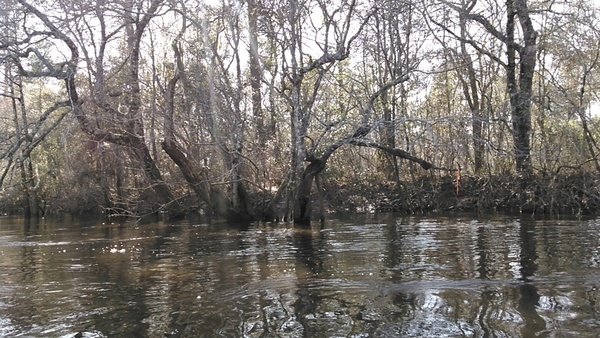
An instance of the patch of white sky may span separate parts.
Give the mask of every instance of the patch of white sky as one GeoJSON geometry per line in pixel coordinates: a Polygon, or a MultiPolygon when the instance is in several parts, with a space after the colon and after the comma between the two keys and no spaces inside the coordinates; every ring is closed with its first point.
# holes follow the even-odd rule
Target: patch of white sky
{"type": "MultiPolygon", "coordinates": [[[[304,1],[300,10],[299,21],[302,29],[301,44],[301,49],[305,63],[320,57],[325,53],[334,53],[337,45],[335,33],[335,29],[325,30],[325,17],[334,15],[332,19],[336,21],[339,30],[346,15],[347,11],[336,11],[335,15],[336,6],[319,7],[316,1],[304,1]]],[[[193,23],[202,30],[207,28],[206,24],[217,18],[212,16],[223,15],[236,16],[241,24],[241,39],[236,46],[232,39],[220,39],[221,47],[225,49],[236,49],[243,67],[248,67],[249,54],[252,49],[260,56],[260,46],[252,46],[250,41],[247,22],[247,9],[242,1],[235,0],[205,0],[197,9],[206,13],[200,20],[206,21],[193,23]],[[224,8],[227,8],[227,14],[224,13],[224,8]]],[[[160,28],[155,32],[153,32],[155,40],[154,47],[161,49],[161,54],[170,53],[170,43],[181,27],[181,13],[172,11],[154,20],[154,27],[160,28]],[[156,42],[163,41],[162,45],[156,42]]],[[[287,20],[289,5],[281,3],[274,11],[279,20],[287,20]]],[[[359,21],[352,25],[348,36],[352,36],[359,27],[359,21]]],[[[289,59],[289,47],[281,56],[289,59]]],[[[279,34],[283,40],[283,30],[270,33],[279,34]]],[[[146,45],[149,45],[149,38],[145,36],[146,45]]],[[[230,32],[222,32],[222,34],[230,34],[230,32]]],[[[200,34],[207,34],[205,30],[200,34]]]]}
{"type": "MultiPolygon", "coordinates": [[[[537,3],[530,2],[531,17],[535,30],[543,35],[548,28],[548,21],[554,20],[554,25],[560,25],[568,20],[573,20],[573,3],[569,1],[545,1],[537,3]]],[[[500,32],[504,32],[506,19],[506,10],[503,3],[495,1],[480,1],[470,12],[479,14],[491,23],[496,25],[496,29],[500,32]]],[[[504,47],[499,48],[497,39],[491,36],[480,24],[472,22],[467,27],[468,34],[474,41],[487,42],[488,46],[482,45],[483,49],[494,50],[501,59],[505,59],[504,47]]],[[[421,70],[429,68],[432,73],[445,70],[438,68],[444,66],[435,51],[440,45],[435,39],[426,38],[423,45],[432,44],[424,47],[430,49],[435,56],[421,63],[421,70]]],[[[551,72],[557,79],[570,75],[558,73],[557,61],[551,53],[545,53],[543,58],[538,62],[544,62],[545,70],[551,72]]],[[[437,3],[440,6],[431,6],[425,9],[432,15],[441,15],[443,11],[448,9],[445,4],[451,4],[459,8],[463,1],[457,0],[449,0],[437,3]]],[[[590,102],[588,106],[588,112],[593,116],[600,116],[600,95],[590,95],[590,102]]],[[[458,35],[458,14],[454,11],[450,11],[450,17],[444,23],[458,35]]],[[[595,32],[595,47],[597,45],[600,22],[591,20],[589,24],[594,23],[598,26],[583,28],[590,32],[595,32]]],[[[472,48],[470,48],[474,62],[479,57],[483,57],[472,48]]],[[[599,10],[600,2],[594,1],[587,3],[595,7],[595,11],[599,10]]],[[[448,35],[449,41],[453,37],[439,30],[439,37],[448,35]]],[[[517,40],[521,38],[521,32],[517,28],[516,35],[517,40]]]]}
{"type": "MultiPolygon", "coordinates": [[[[537,31],[541,33],[537,44],[546,46],[555,43],[560,44],[563,48],[562,52],[570,55],[557,55],[553,53],[543,53],[540,58],[537,69],[543,69],[547,76],[558,82],[580,83],[582,79],[568,77],[581,77],[583,72],[596,62],[594,60],[600,38],[600,21],[594,18],[600,13],[600,2],[596,0],[584,2],[574,2],[567,0],[563,1],[541,2],[538,8],[532,8],[540,12],[532,15],[533,22],[537,31]],[[566,62],[571,63],[570,67],[574,69],[572,62],[579,62],[579,72],[566,72],[559,67],[566,62]],[[565,30],[570,30],[571,38],[565,39],[565,30]],[[578,57],[570,58],[577,53],[578,57]]],[[[589,95],[588,100],[587,111],[590,116],[596,117],[600,116],[600,98],[599,93],[587,90],[585,95],[589,95]]],[[[596,64],[595,69],[596,74],[600,71],[596,64]]],[[[597,82],[592,79],[588,79],[588,83],[597,82]]],[[[581,90],[577,87],[576,91],[581,90]]]]}
{"type": "MultiPolygon", "coordinates": [[[[80,69],[85,69],[88,62],[94,63],[99,54],[100,44],[102,39],[100,18],[96,15],[94,3],[82,3],[75,1],[61,4],[60,2],[44,2],[35,4],[36,8],[46,15],[59,29],[73,40],[78,46],[80,69]]],[[[119,16],[115,7],[109,3],[103,7],[103,19],[106,29],[106,35],[112,36],[107,43],[104,59],[117,58],[123,53],[117,46],[119,39],[123,33],[113,35],[113,30],[117,30],[123,21],[119,16]]],[[[36,47],[43,49],[45,55],[53,62],[57,63],[68,61],[73,56],[65,43],[58,39],[48,39],[42,34],[36,47]]],[[[36,30],[47,30],[40,20],[31,15],[25,25],[30,32],[36,30]]]]}
{"type": "MultiPolygon", "coordinates": [[[[336,45],[334,30],[325,31],[325,9],[330,16],[337,7],[332,5],[321,8],[315,2],[309,1],[304,9],[308,16],[303,17],[302,51],[313,59],[317,59],[325,52],[333,52],[336,45]]],[[[181,28],[182,18],[180,12],[165,9],[151,21],[152,32],[152,42],[149,34],[144,34],[144,43],[148,49],[153,47],[155,56],[168,58],[172,54],[171,43],[181,28]]],[[[93,14],[86,16],[85,22],[68,17],[74,13],[67,14],[61,9],[52,8],[57,2],[38,4],[56,23],[66,20],[68,24],[86,32],[84,40],[79,40],[81,47],[91,49],[96,56],[100,37],[100,22],[93,14]]],[[[440,38],[445,37],[449,42],[451,37],[440,29],[436,36],[424,31],[418,32],[412,36],[419,45],[412,46],[426,57],[418,61],[418,72],[425,74],[434,74],[441,70],[440,38]]],[[[199,6],[196,10],[218,9],[226,6],[230,8],[230,14],[235,15],[243,22],[247,20],[245,5],[241,0],[206,0],[195,3],[199,6]]],[[[501,22],[504,18],[503,7],[494,2],[480,1],[473,11],[479,13],[493,22],[501,22]]],[[[108,33],[120,26],[121,20],[115,10],[110,8],[115,4],[105,3],[108,10],[105,15],[106,25],[108,33]]],[[[49,54],[56,60],[66,60],[71,56],[61,41],[50,46],[49,54]]],[[[241,44],[244,48],[238,50],[243,66],[247,66],[251,46],[249,40],[247,31],[243,31],[241,44]]],[[[106,51],[106,58],[117,58],[121,56],[118,35],[116,35],[106,51]]],[[[486,34],[484,29],[476,23],[468,27],[470,36],[483,40],[486,34]]],[[[439,17],[446,8],[439,3],[420,10],[439,17]]],[[[600,97],[594,96],[589,106],[590,113],[595,116],[600,116],[600,97]]],[[[456,13],[451,11],[443,23],[458,32],[456,13]]],[[[360,17],[356,16],[348,36],[353,36],[360,24],[360,17]]],[[[541,15],[533,14],[533,20],[538,30],[542,29],[541,15]]],[[[346,11],[339,11],[334,18],[340,22],[345,19],[346,11]]],[[[415,100],[422,100],[429,90],[421,92],[415,100]]],[[[369,3],[365,2],[361,9],[363,13],[368,10],[369,3]]],[[[552,9],[556,12],[561,12],[558,1],[552,9]]],[[[452,1],[455,5],[460,6],[460,1],[452,1]]],[[[287,5],[281,4],[280,10],[284,10],[287,5]]],[[[71,6],[77,6],[75,1],[71,6]]],[[[40,25],[39,21],[33,25],[40,25]]],[[[224,42],[231,44],[231,40],[224,42]]]]}
{"type": "MultiPolygon", "coordinates": [[[[184,5],[185,9],[181,8],[169,9],[152,20],[150,29],[143,37],[143,42],[147,48],[144,52],[153,52],[158,58],[173,59],[173,50],[171,44],[186,25],[181,48],[200,48],[204,48],[206,54],[210,55],[212,51],[206,44],[209,38],[211,26],[217,20],[219,15],[226,15],[243,23],[247,20],[245,9],[242,2],[235,0],[206,0],[184,5]],[[190,43],[186,45],[185,41],[198,41],[198,39],[204,40],[205,44],[190,43]]],[[[242,67],[246,67],[248,62],[250,45],[248,36],[247,27],[242,24],[240,35],[241,39],[237,45],[228,26],[220,32],[219,43],[220,52],[231,55],[230,51],[237,47],[236,51],[240,57],[242,63],[242,67]]],[[[227,24],[232,22],[226,18],[223,23],[227,24]]]]}

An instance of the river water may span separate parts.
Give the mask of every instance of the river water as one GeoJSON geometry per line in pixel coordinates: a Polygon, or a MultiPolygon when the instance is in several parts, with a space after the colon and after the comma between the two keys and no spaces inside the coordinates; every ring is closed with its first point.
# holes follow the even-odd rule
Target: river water
{"type": "Polygon", "coordinates": [[[528,217],[492,216],[487,217],[455,216],[403,217],[391,214],[374,216],[356,216],[349,220],[334,219],[306,229],[286,224],[257,224],[242,228],[218,223],[211,224],[196,220],[142,224],[108,224],[86,221],[26,221],[20,218],[0,217],[0,337],[533,337],[599,337],[600,324],[600,220],[533,220],[528,217]]]}

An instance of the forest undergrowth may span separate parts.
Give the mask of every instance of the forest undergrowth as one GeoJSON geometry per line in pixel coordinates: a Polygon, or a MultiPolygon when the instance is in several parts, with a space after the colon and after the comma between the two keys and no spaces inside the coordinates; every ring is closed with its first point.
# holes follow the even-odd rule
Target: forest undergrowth
{"type": "MultiPolygon", "coordinates": [[[[325,214],[340,214],[394,212],[404,214],[414,214],[444,212],[471,212],[480,213],[503,212],[522,212],[536,215],[551,216],[567,215],[578,216],[600,214],[600,175],[579,170],[578,172],[549,175],[534,175],[529,181],[529,185],[523,188],[520,180],[513,174],[482,176],[462,176],[458,182],[455,175],[436,176],[432,175],[399,182],[372,179],[355,180],[327,178],[323,180],[323,189],[322,194],[325,214]]],[[[102,214],[104,207],[100,189],[87,190],[62,194],[60,198],[45,201],[44,214],[49,217],[58,216],[62,214],[83,215],[102,214]]],[[[13,195],[0,198],[1,214],[22,214],[20,199],[13,195]]],[[[179,199],[187,213],[196,213],[206,209],[200,200],[190,195],[179,199]]],[[[148,211],[147,207],[156,204],[141,196],[138,212],[129,215],[135,217],[148,211]]],[[[320,199],[315,187],[312,196],[314,212],[313,219],[319,219],[320,199]]],[[[272,197],[263,193],[259,196],[254,196],[256,200],[263,200],[265,206],[272,197]]]]}
{"type": "Polygon", "coordinates": [[[533,214],[550,216],[557,215],[592,215],[600,213],[600,175],[582,172],[567,174],[551,175],[535,175],[530,181],[529,185],[523,188],[520,180],[511,174],[481,177],[471,176],[461,177],[458,186],[455,178],[450,176],[440,177],[429,176],[409,182],[383,182],[377,185],[356,183],[337,185],[326,184],[326,210],[342,212],[396,212],[408,214],[451,211],[484,213],[501,211],[506,212],[524,212],[533,214]]]}

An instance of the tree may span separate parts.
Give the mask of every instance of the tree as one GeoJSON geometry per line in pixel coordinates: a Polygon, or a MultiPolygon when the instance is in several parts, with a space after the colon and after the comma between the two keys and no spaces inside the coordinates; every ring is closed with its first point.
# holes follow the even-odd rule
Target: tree
{"type": "MultiPolygon", "coordinates": [[[[295,223],[304,224],[310,222],[312,205],[311,198],[311,191],[313,180],[316,184],[320,192],[319,174],[325,169],[328,159],[343,145],[352,145],[377,149],[398,157],[404,158],[418,163],[425,169],[443,169],[397,148],[370,140],[367,136],[386,122],[373,117],[373,108],[376,102],[392,88],[408,80],[410,68],[400,72],[396,71],[391,79],[377,89],[361,102],[362,109],[357,111],[357,119],[353,121],[349,118],[336,122],[324,123],[320,121],[323,128],[318,138],[308,146],[305,142],[306,137],[311,140],[309,130],[314,104],[323,84],[332,75],[331,70],[337,65],[348,58],[354,42],[377,10],[369,8],[360,19],[361,24],[353,34],[351,22],[353,16],[359,15],[358,4],[354,1],[342,6],[342,10],[329,11],[325,3],[318,3],[325,23],[323,29],[324,33],[335,32],[333,42],[329,46],[329,36],[325,35],[322,40],[326,42],[318,47],[324,53],[317,58],[309,58],[309,62],[304,61],[307,57],[302,50],[302,36],[297,13],[289,17],[295,20],[291,26],[296,28],[292,30],[289,38],[292,46],[289,51],[290,59],[287,76],[290,84],[287,99],[291,106],[292,146],[293,152],[290,182],[298,182],[295,198],[293,217],[295,223]],[[321,143],[337,124],[346,124],[348,130],[337,137],[330,137],[330,142],[325,145],[321,143]],[[297,166],[304,161],[309,162],[307,166],[301,169],[297,166]],[[307,85],[311,85],[310,90],[302,89],[307,85]],[[314,78],[308,76],[314,72],[314,78]],[[329,52],[333,48],[334,52],[329,52]]],[[[341,116],[349,116],[347,112],[341,116]]]]}
{"type": "Polygon", "coordinates": [[[34,15],[47,30],[30,32],[27,39],[42,35],[65,45],[69,53],[62,62],[55,64],[46,59],[38,53],[35,54],[46,69],[40,72],[31,72],[22,67],[19,72],[24,76],[48,76],[63,80],[68,97],[68,103],[84,131],[97,142],[108,142],[125,147],[137,161],[157,197],[161,207],[168,211],[173,216],[180,215],[181,211],[177,201],[166,184],[146,144],[144,124],[141,109],[141,93],[139,73],[142,37],[151,19],[156,15],[162,1],[154,0],[145,9],[143,3],[123,3],[122,11],[117,11],[116,26],[110,25],[106,22],[106,4],[100,2],[79,7],[66,8],[65,15],[73,14],[72,20],[82,26],[75,25],[78,41],[72,39],[44,13],[26,1],[18,1],[23,7],[25,15],[34,15]],[[105,61],[107,46],[120,33],[125,40],[126,57],[123,63],[123,82],[122,90],[110,88],[106,80],[105,61]],[[80,57],[81,48],[89,73],[94,75],[89,80],[91,96],[85,100],[80,97],[79,88],[80,83],[76,78],[80,57]],[[117,108],[111,101],[112,96],[123,100],[117,100],[117,108]],[[100,26],[99,33],[95,28],[95,22],[100,26]],[[92,47],[95,54],[87,48],[89,43],[92,47]],[[107,31],[109,26],[114,27],[112,31],[107,31]],[[96,33],[101,35],[94,40],[96,33]],[[83,32],[88,29],[88,36],[83,32]],[[93,19],[87,16],[91,14],[93,19]]]}
{"type": "Polygon", "coordinates": [[[220,16],[223,20],[216,23],[216,36],[210,36],[207,24],[188,16],[188,11],[183,7],[182,26],[172,45],[175,68],[175,72],[164,91],[165,100],[164,129],[165,136],[161,146],[179,168],[185,179],[198,197],[209,205],[211,210],[231,221],[249,221],[256,218],[249,205],[245,185],[241,175],[241,165],[244,130],[240,102],[242,77],[239,54],[233,55],[234,81],[229,80],[229,71],[217,45],[223,33],[229,29],[230,36],[224,40],[233,42],[232,50],[238,54],[240,33],[235,14],[220,16]],[[174,117],[178,107],[186,109],[175,104],[177,85],[180,80],[183,84],[183,100],[190,100],[195,105],[208,107],[207,124],[212,141],[216,146],[215,152],[220,155],[223,167],[228,173],[225,184],[229,189],[228,193],[220,190],[218,185],[212,184],[208,179],[209,168],[205,167],[199,170],[199,165],[192,160],[191,151],[179,142],[175,133],[176,125],[174,117]],[[207,65],[208,73],[191,74],[185,64],[180,45],[187,28],[188,19],[194,23],[202,36],[201,44],[203,53],[208,56],[207,65]],[[196,76],[202,77],[209,93],[207,103],[201,98],[199,102],[194,94],[204,90],[191,80],[196,76]],[[231,20],[229,27],[225,24],[225,19],[231,20]],[[221,119],[226,120],[225,124],[220,123],[221,119]]]}
{"type": "Polygon", "coordinates": [[[452,34],[462,43],[468,44],[476,50],[502,65],[506,73],[506,87],[510,102],[515,164],[517,172],[528,180],[532,173],[531,156],[531,112],[533,80],[535,72],[537,49],[537,38],[538,34],[534,28],[529,7],[526,0],[506,0],[503,10],[492,11],[493,22],[485,12],[490,10],[479,8],[477,0],[463,2],[461,6],[448,2],[443,2],[446,6],[454,10],[459,16],[461,30],[458,34],[430,16],[432,21],[452,34]],[[505,60],[488,49],[478,41],[472,39],[465,35],[466,22],[475,23],[504,44],[506,56],[505,60]],[[499,13],[506,12],[505,20],[500,20],[499,13]],[[504,22],[504,28],[498,26],[500,22],[504,22]],[[516,26],[518,21],[520,31],[516,26]]]}
{"type": "MultiPolygon", "coordinates": [[[[337,10],[329,8],[325,2],[317,2],[292,0],[285,6],[274,4],[270,26],[280,32],[281,37],[277,42],[278,54],[284,56],[281,60],[283,81],[278,91],[284,98],[289,108],[290,136],[290,161],[287,181],[280,189],[286,189],[286,202],[285,219],[293,218],[299,220],[310,214],[301,212],[306,209],[301,205],[310,193],[312,178],[324,168],[318,165],[310,168],[311,174],[305,175],[304,160],[311,161],[312,159],[306,144],[309,133],[313,106],[318,96],[324,78],[336,63],[348,58],[350,46],[356,38],[358,33],[351,35],[354,28],[351,23],[357,11],[357,1],[342,2],[337,10]],[[308,52],[304,41],[308,37],[307,28],[320,37],[311,42],[312,46],[308,52]],[[323,24],[317,23],[320,18],[323,24]],[[321,54],[313,56],[316,52],[321,54]]],[[[359,33],[365,22],[364,20],[358,30],[359,33]]]]}
{"type": "MultiPolygon", "coordinates": [[[[0,63],[3,67],[3,91],[0,96],[8,102],[12,113],[12,125],[11,132],[6,134],[7,138],[3,141],[7,143],[0,156],[0,160],[6,160],[6,165],[0,178],[0,188],[11,170],[16,169],[20,172],[21,190],[23,198],[22,204],[25,217],[37,217],[43,212],[38,194],[39,181],[34,168],[35,164],[32,154],[45,139],[58,125],[68,113],[69,102],[65,100],[57,101],[46,108],[33,109],[32,105],[28,103],[25,86],[28,79],[38,80],[45,77],[61,78],[61,71],[53,67],[51,59],[46,52],[27,45],[33,40],[40,36],[42,41],[47,33],[37,31],[24,35],[19,34],[15,28],[15,23],[19,12],[14,8],[6,7],[3,11],[1,26],[4,31],[3,37],[0,41],[0,49],[4,52],[0,57],[0,63]],[[25,70],[28,65],[32,70],[25,70]]],[[[37,100],[45,103],[43,96],[44,83],[37,81],[40,91],[37,100]]],[[[7,7],[11,3],[5,3],[7,7]]]]}
{"type": "Polygon", "coordinates": [[[259,145],[264,148],[268,136],[265,129],[264,114],[262,107],[262,98],[261,85],[263,77],[260,58],[259,41],[259,21],[260,7],[256,0],[247,0],[247,8],[249,43],[248,53],[249,55],[249,78],[251,89],[252,113],[254,120],[256,135],[259,141],[259,145]]]}
{"type": "MultiPolygon", "coordinates": [[[[545,48],[544,53],[539,56],[540,62],[540,87],[544,87],[544,91],[538,94],[540,111],[550,114],[560,112],[560,116],[568,118],[575,117],[580,125],[587,152],[583,161],[592,163],[597,171],[600,172],[600,163],[598,157],[598,147],[594,131],[591,125],[590,106],[594,99],[594,95],[598,90],[598,83],[595,79],[600,68],[600,29],[597,18],[598,9],[583,0],[563,5],[562,12],[544,21],[542,38],[545,48]]],[[[579,163],[565,163],[571,167],[579,163]]]]}
{"type": "MultiPolygon", "coordinates": [[[[389,1],[381,4],[381,9],[375,12],[370,23],[365,28],[365,33],[362,37],[362,47],[365,56],[363,60],[364,73],[363,86],[372,87],[371,91],[376,91],[390,81],[415,69],[423,58],[423,54],[419,45],[424,39],[422,32],[423,20],[420,20],[415,4],[409,1],[389,1]]],[[[408,116],[410,91],[418,80],[413,72],[411,82],[403,81],[381,93],[381,97],[375,101],[374,113],[381,114],[381,122],[377,131],[380,137],[380,143],[388,147],[395,148],[399,145],[398,137],[400,127],[408,116]]],[[[380,170],[387,173],[388,178],[394,180],[400,185],[400,170],[397,156],[384,152],[379,152],[383,161],[380,170]]]]}

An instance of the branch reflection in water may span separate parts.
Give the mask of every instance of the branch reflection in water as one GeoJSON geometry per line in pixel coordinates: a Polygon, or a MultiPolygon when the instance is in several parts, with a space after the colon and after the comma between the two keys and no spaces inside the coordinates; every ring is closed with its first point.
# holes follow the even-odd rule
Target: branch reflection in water
{"type": "Polygon", "coordinates": [[[302,228],[286,224],[256,224],[245,228],[193,219],[176,223],[158,222],[136,226],[87,222],[42,220],[38,222],[8,217],[0,218],[0,276],[4,282],[0,288],[0,336],[175,337],[303,337],[415,337],[419,336],[540,337],[563,336],[594,337],[600,328],[597,305],[600,297],[597,288],[600,275],[600,222],[596,220],[538,220],[506,216],[477,217],[465,216],[406,217],[384,214],[335,220],[302,228]]]}

